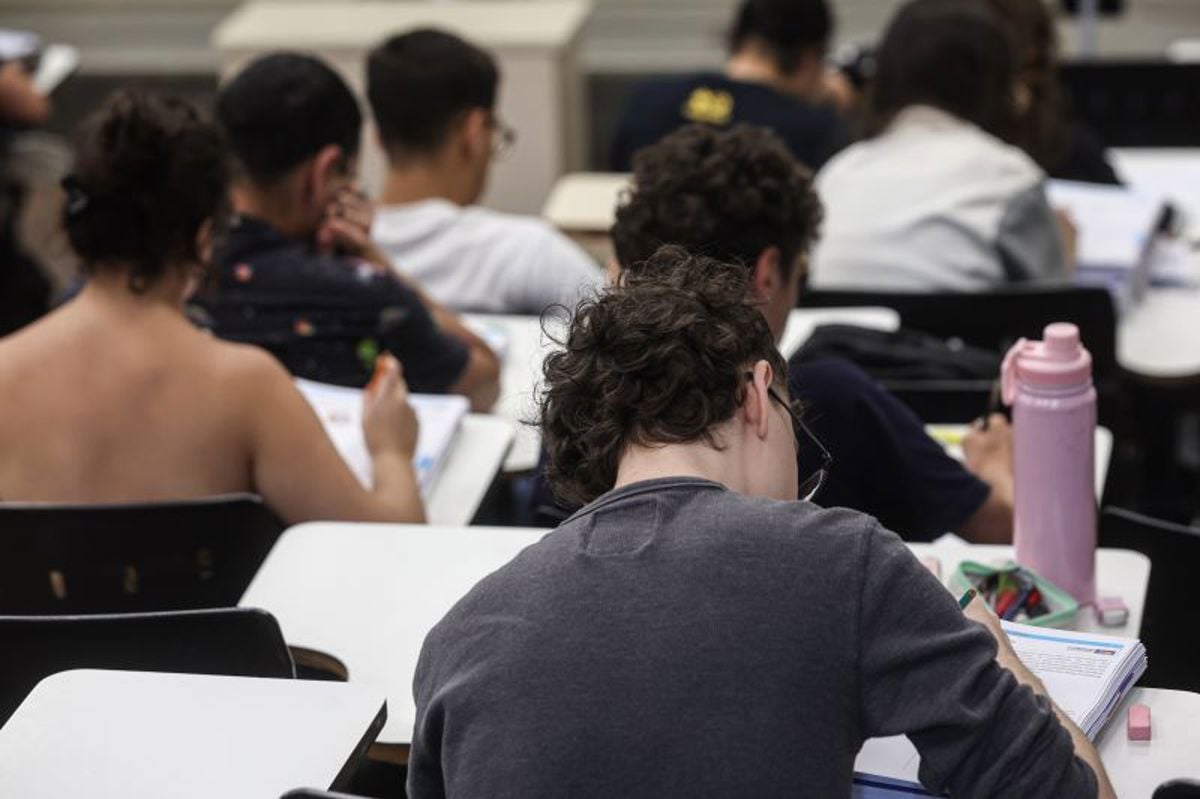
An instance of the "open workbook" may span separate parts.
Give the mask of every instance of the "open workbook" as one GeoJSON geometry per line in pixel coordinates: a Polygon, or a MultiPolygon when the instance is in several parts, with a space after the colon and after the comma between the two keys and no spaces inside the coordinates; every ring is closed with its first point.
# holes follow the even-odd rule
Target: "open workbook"
{"type": "MultiPolygon", "coordinates": [[[[1001,621],[1016,653],[1027,667],[1040,678],[1054,702],[1091,740],[1097,736],[1147,667],[1146,647],[1138,640],[1090,633],[1079,633],[1001,621]]],[[[875,799],[928,796],[918,783],[919,754],[905,736],[868,740],[856,759],[852,798],[857,799],[875,799]]]]}
{"type": "MultiPolygon", "coordinates": [[[[372,483],[372,466],[362,429],[362,391],[300,379],[294,382],[312,406],[339,453],[362,484],[369,487],[372,483]]],[[[419,429],[414,465],[422,495],[428,499],[433,484],[445,461],[469,408],[468,400],[463,396],[410,394],[409,399],[418,419],[419,429]]]]}

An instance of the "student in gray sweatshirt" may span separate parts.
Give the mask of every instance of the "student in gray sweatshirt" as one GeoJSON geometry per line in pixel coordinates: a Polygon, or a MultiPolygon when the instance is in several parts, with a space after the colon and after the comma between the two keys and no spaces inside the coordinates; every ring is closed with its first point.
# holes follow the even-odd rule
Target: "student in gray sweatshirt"
{"type": "Polygon", "coordinates": [[[564,348],[547,358],[542,413],[551,480],[564,498],[588,503],[568,521],[473,588],[427,636],[414,681],[417,715],[409,763],[410,797],[848,796],[855,755],[867,737],[907,734],[922,754],[920,777],[928,788],[957,796],[1112,797],[1095,748],[1051,703],[1039,681],[1020,664],[993,617],[976,601],[964,616],[951,596],[896,537],[868,516],[797,501],[796,447],[814,445],[795,430],[784,365],[762,313],[744,297],[745,269],[665,247],[643,271],[625,274],[622,284],[577,308],[564,348]]]}

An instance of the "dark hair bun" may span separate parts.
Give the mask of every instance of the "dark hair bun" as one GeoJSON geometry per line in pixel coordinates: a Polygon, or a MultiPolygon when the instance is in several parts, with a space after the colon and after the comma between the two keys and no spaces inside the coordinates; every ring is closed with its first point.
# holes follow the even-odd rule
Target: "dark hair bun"
{"type": "Polygon", "coordinates": [[[140,289],[158,280],[168,268],[200,259],[195,249],[197,232],[205,220],[219,217],[225,208],[230,176],[221,132],[192,105],[176,97],[122,91],[113,96],[82,128],[77,149],[75,172],[64,184],[69,192],[64,226],[87,271],[118,266],[129,270],[131,285],[140,289]]]}

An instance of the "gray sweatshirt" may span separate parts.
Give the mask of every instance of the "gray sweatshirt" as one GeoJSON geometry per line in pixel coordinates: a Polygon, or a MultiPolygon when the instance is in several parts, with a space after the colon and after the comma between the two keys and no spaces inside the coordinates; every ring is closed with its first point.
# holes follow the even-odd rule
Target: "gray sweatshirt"
{"type": "Polygon", "coordinates": [[[1047,703],[995,663],[996,644],[984,628],[964,618],[954,599],[895,536],[861,513],[741,496],[714,482],[672,477],[629,485],[602,496],[471,590],[427,636],[413,683],[417,712],[409,765],[410,797],[482,797],[849,796],[854,758],[865,738],[906,733],[923,756],[920,777],[928,788],[961,796],[1071,799],[1097,794],[1093,771],[1073,755],[1072,742],[1047,703]]]}

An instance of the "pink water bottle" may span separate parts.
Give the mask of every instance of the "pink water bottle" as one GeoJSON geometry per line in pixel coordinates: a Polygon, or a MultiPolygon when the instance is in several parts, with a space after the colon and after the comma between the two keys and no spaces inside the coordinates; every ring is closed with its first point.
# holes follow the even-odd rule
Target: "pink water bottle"
{"type": "Polygon", "coordinates": [[[1002,392],[1005,403],[1013,408],[1014,448],[1015,559],[1074,596],[1082,604],[1092,603],[1095,593],[1096,503],[1094,484],[1094,436],[1097,420],[1096,393],[1092,383],[1092,356],[1082,345],[1076,325],[1058,322],[1045,328],[1043,341],[1020,340],[1008,351],[1002,366],[1002,392]]]}

